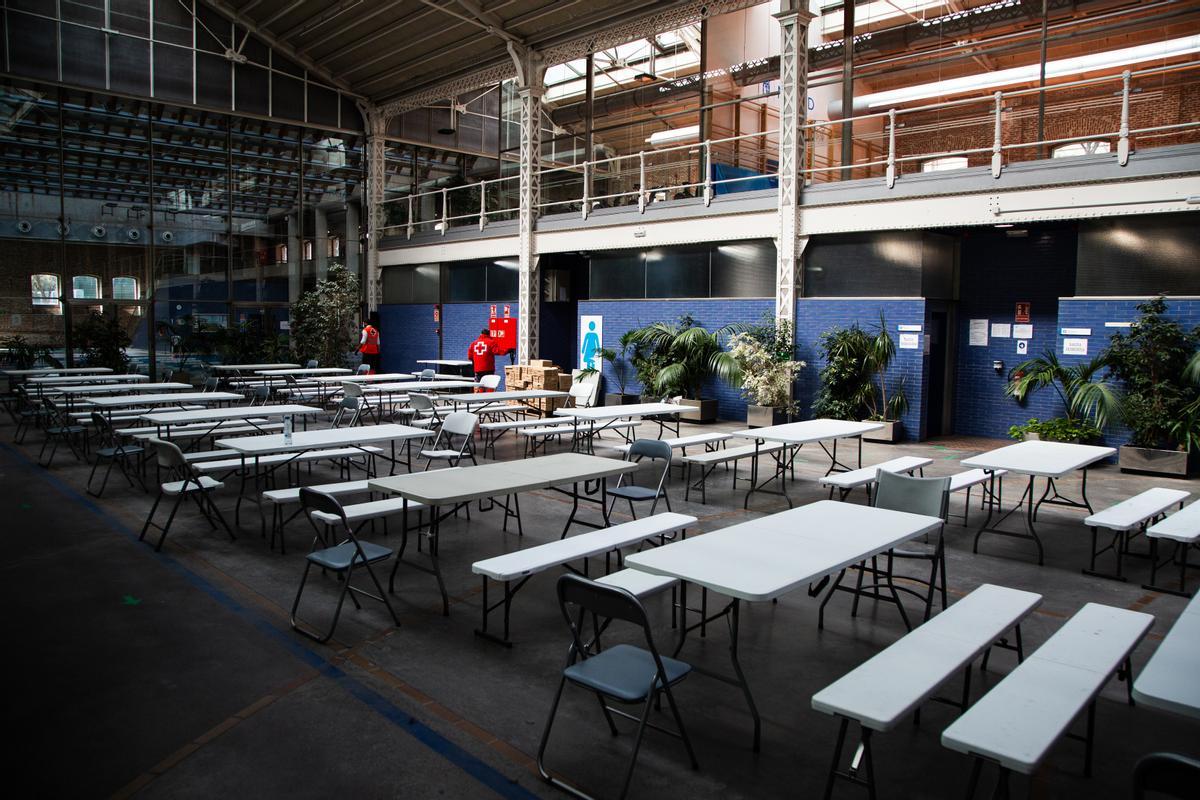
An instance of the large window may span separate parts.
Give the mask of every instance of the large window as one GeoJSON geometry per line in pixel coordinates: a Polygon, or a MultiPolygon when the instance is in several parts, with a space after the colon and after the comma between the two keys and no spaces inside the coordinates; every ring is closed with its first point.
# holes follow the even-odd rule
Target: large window
{"type": "Polygon", "coordinates": [[[1100,140],[1091,140],[1093,141],[1075,142],[1054,147],[1051,154],[1053,158],[1071,157],[1083,155],[1102,154],[1111,152],[1111,145],[1108,141],[1100,140]]]}
{"type": "Polygon", "coordinates": [[[771,297],[774,293],[776,251],[772,242],[755,240],[731,244],[708,244],[654,248],[646,251],[613,251],[593,253],[590,258],[589,281],[591,299],[699,298],[718,297],[771,297]]]}
{"type": "Polygon", "coordinates": [[[59,300],[61,294],[59,277],[57,275],[41,273],[31,275],[31,291],[32,305],[58,308],[59,300]]]}
{"type": "Polygon", "coordinates": [[[136,277],[124,276],[112,278],[112,298],[118,300],[134,300],[139,299],[138,285],[138,281],[136,277]]]}
{"type": "Polygon", "coordinates": [[[72,295],[73,299],[100,299],[99,277],[88,275],[77,275],[72,278],[72,295]]]}
{"type": "Polygon", "coordinates": [[[921,172],[936,172],[968,168],[968,158],[964,156],[947,156],[938,158],[931,159],[921,162],[921,172]]]}

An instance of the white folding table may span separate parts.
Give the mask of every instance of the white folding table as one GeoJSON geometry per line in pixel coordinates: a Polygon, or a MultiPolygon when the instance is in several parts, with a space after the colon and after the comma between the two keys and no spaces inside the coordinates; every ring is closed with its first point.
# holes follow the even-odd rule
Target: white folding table
{"type": "Polygon", "coordinates": [[[301,364],[283,363],[249,363],[245,364],[218,364],[209,366],[211,370],[219,372],[231,372],[235,373],[244,372],[254,372],[260,370],[285,369],[301,369],[301,364]]]}
{"type": "Polygon", "coordinates": [[[219,431],[223,423],[233,420],[240,420],[257,429],[255,420],[270,419],[281,419],[288,416],[296,416],[304,420],[306,427],[308,417],[321,413],[321,409],[310,406],[291,404],[280,404],[251,407],[239,407],[176,411],[158,411],[142,414],[139,418],[155,426],[157,438],[170,438],[172,426],[212,422],[212,427],[196,440],[201,440],[219,431]]]}
{"type": "Polygon", "coordinates": [[[793,504],[786,491],[786,473],[794,470],[794,461],[804,444],[817,443],[830,458],[830,466],[825,474],[853,469],[837,460],[837,444],[840,439],[853,438],[858,440],[858,467],[862,467],[862,434],[883,428],[883,424],[876,422],[861,422],[819,418],[815,419],[731,432],[732,436],[754,440],[756,450],[751,465],[750,487],[745,496],[743,506],[747,509],[750,496],[757,492],[782,496],[791,508],[793,504]],[[784,444],[784,448],[770,453],[775,465],[773,474],[760,482],[758,475],[759,448],[768,443],[784,444]],[[779,482],[778,492],[766,489],[774,480],[779,482]],[[825,445],[826,441],[832,441],[832,448],[825,445]]]}
{"type": "Polygon", "coordinates": [[[997,504],[990,504],[987,517],[975,535],[973,552],[978,552],[979,539],[985,533],[1032,539],[1037,547],[1039,565],[1044,563],[1043,545],[1034,526],[1038,509],[1044,504],[1060,505],[1094,512],[1086,495],[1088,467],[1095,463],[1116,454],[1115,448],[1036,440],[1023,442],[999,448],[961,461],[964,466],[983,469],[993,474],[993,490],[995,472],[999,470],[1028,475],[1028,483],[1016,505],[991,524],[994,514],[1004,510],[997,504]],[[1081,471],[1081,501],[1065,498],[1059,493],[1056,481],[1076,471],[1081,471]],[[1023,509],[1024,513],[1025,532],[998,528],[1007,518],[1023,509]],[[1035,482],[1038,477],[1046,479],[1046,488],[1040,499],[1034,502],[1035,482]]]}
{"type": "Polygon", "coordinates": [[[88,402],[92,407],[103,409],[110,418],[114,410],[138,406],[144,407],[198,405],[240,402],[245,399],[239,394],[228,392],[204,392],[194,391],[182,392],[155,394],[131,394],[90,398],[88,402]]]}
{"type": "Polygon", "coordinates": [[[338,375],[350,375],[354,371],[346,368],[323,367],[309,368],[298,368],[271,368],[254,370],[254,374],[270,377],[308,377],[338,375]]]}
{"type": "Polygon", "coordinates": [[[76,385],[133,382],[148,382],[150,376],[138,373],[125,373],[123,374],[103,374],[73,375],[38,377],[32,377],[27,380],[29,385],[50,387],[77,384],[76,385]]]}
{"type": "MultiPolygon", "coordinates": [[[[607,406],[580,408],[576,407],[555,410],[555,415],[575,418],[576,430],[573,442],[573,449],[594,453],[594,437],[621,420],[639,420],[652,416],[659,426],[660,439],[664,431],[670,429],[666,417],[673,417],[675,436],[679,435],[679,415],[690,408],[676,404],[656,402],[615,406],[607,406]]],[[[631,438],[626,432],[620,431],[626,442],[630,442],[631,438]]]]}
{"type": "Polygon", "coordinates": [[[511,410],[515,407],[509,403],[513,400],[521,407],[538,410],[527,401],[569,397],[569,392],[539,389],[529,389],[475,393],[468,393],[444,395],[441,399],[453,403],[457,411],[460,404],[467,410],[476,413],[500,410],[511,410]],[[498,409],[489,408],[495,404],[504,404],[498,409]]]}
{"type": "Polygon", "coordinates": [[[472,368],[473,363],[469,360],[453,359],[426,359],[422,360],[418,360],[414,363],[428,365],[435,367],[445,367],[452,371],[456,371],[459,375],[466,375],[468,370],[472,368]]]}
{"type": "Polygon", "coordinates": [[[478,500],[483,511],[497,505],[504,509],[504,530],[510,517],[515,518],[520,532],[521,524],[518,494],[523,492],[542,489],[560,492],[572,497],[572,509],[560,537],[565,537],[573,523],[595,528],[608,527],[607,494],[607,478],[637,470],[637,464],[623,460],[576,453],[562,453],[508,462],[500,462],[379,478],[369,481],[370,490],[396,495],[404,499],[404,534],[388,588],[393,591],[396,571],[401,562],[436,577],[443,600],[443,613],[448,615],[448,600],[438,562],[438,539],[440,522],[462,504],[478,500]],[[407,510],[410,501],[421,503],[430,508],[430,521],[427,533],[432,568],[403,558],[407,539],[407,510]],[[599,524],[577,518],[580,501],[598,503],[604,524],[599,524]],[[492,502],[486,509],[481,506],[484,499],[492,502]],[[502,505],[493,500],[498,497],[506,498],[502,505]],[[597,483],[596,490],[588,491],[588,485],[597,483]]]}
{"type": "Polygon", "coordinates": [[[1149,660],[1134,683],[1132,693],[1137,702],[1153,707],[1200,719],[1200,593],[1190,601],[1149,660]]]}
{"type": "Polygon", "coordinates": [[[43,394],[61,394],[69,410],[76,400],[83,398],[97,399],[101,396],[111,395],[153,393],[162,396],[169,392],[186,392],[194,388],[191,384],[179,382],[146,382],[140,383],[93,384],[47,387],[43,390],[43,394]]]}
{"type": "Polygon", "coordinates": [[[941,518],[824,500],[627,556],[624,565],[653,574],[677,578],[681,583],[680,605],[684,618],[674,655],[678,656],[689,632],[728,615],[730,622],[730,654],[735,677],[693,668],[742,689],[754,721],[754,750],[760,749],[761,720],[738,658],[740,603],[770,601],[796,589],[836,573],[923,534],[936,531],[943,523],[941,518]],[[700,622],[687,625],[687,585],[691,583],[731,598],[722,610],[709,616],[702,610],[700,622]]]}
{"type": "Polygon", "coordinates": [[[106,367],[85,367],[65,368],[43,367],[42,368],[20,369],[4,369],[0,371],[9,377],[26,378],[41,376],[51,376],[58,375],[63,376],[113,373],[113,369],[106,367]]]}

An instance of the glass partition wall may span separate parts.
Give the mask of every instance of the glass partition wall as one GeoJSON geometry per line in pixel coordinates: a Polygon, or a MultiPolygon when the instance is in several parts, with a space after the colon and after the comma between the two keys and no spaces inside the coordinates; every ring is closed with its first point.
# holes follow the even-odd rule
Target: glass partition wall
{"type": "Polygon", "coordinates": [[[213,346],[222,330],[259,326],[267,335],[287,337],[288,305],[337,264],[360,275],[363,264],[361,207],[365,177],[362,133],[294,125],[106,94],[9,80],[0,83],[0,262],[8,267],[0,297],[0,339],[18,335],[66,362],[83,361],[87,342],[79,327],[114,318],[129,338],[132,366],[143,371],[197,368],[198,362],[220,358],[213,346]]]}

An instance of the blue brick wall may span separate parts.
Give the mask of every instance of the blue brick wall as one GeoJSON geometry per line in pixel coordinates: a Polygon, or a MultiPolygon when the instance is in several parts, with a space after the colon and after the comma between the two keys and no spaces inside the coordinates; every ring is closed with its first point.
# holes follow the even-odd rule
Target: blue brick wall
{"type": "MultiPolygon", "coordinates": [[[[819,389],[819,373],[824,364],[819,345],[820,335],[834,326],[847,327],[855,323],[869,331],[878,326],[881,311],[893,337],[899,345],[897,326],[902,324],[925,325],[925,299],[911,299],[803,298],[796,303],[796,334],[798,357],[809,365],[801,372],[796,394],[802,418],[811,418],[811,404],[819,389]]],[[[925,373],[925,359],[922,349],[898,350],[896,358],[888,374],[889,386],[894,386],[902,377],[910,408],[902,419],[907,440],[919,439],[924,437],[925,373]]]]}
{"type": "MultiPolygon", "coordinates": [[[[381,367],[386,372],[410,371],[417,368],[416,360],[438,358],[438,323],[433,322],[433,304],[392,304],[379,307],[381,331],[383,341],[381,367]]],[[[442,305],[442,357],[449,359],[466,359],[468,346],[488,323],[492,303],[457,303],[442,305]]],[[[508,357],[497,358],[497,372],[503,374],[503,365],[508,363],[508,357]]],[[[509,303],[514,317],[519,312],[515,303],[509,303]]]]}
{"type": "MultiPolygon", "coordinates": [[[[1057,352],[1061,361],[1068,364],[1084,362],[1093,358],[1107,347],[1114,333],[1129,333],[1127,328],[1105,328],[1105,322],[1134,322],[1139,316],[1136,306],[1143,301],[1138,299],[1061,298],[1058,307],[1057,352]],[[1067,338],[1088,338],[1088,355],[1084,356],[1063,354],[1063,341],[1067,338]],[[1091,336],[1061,335],[1061,328],[1091,328],[1091,336]]],[[[1176,300],[1168,297],[1166,317],[1179,323],[1188,331],[1200,325],[1200,299],[1193,298],[1176,300]]],[[[1106,431],[1103,442],[1115,447],[1128,443],[1131,432],[1118,421],[1110,425],[1106,431]]]]}
{"type": "MultiPolygon", "coordinates": [[[[579,301],[578,315],[603,315],[603,343],[605,347],[619,349],[619,339],[624,332],[659,321],[674,322],[683,314],[690,314],[697,323],[710,330],[735,322],[751,324],[759,322],[765,314],[773,314],[774,301],[770,299],[689,299],[675,300],[579,301]]],[[[728,420],[745,420],[746,404],[738,389],[715,379],[705,385],[705,396],[719,400],[719,417],[728,420]]],[[[610,368],[607,364],[604,371],[604,392],[616,392],[618,387],[610,368]]],[[[626,386],[626,392],[637,393],[642,391],[641,385],[632,379],[626,386]]]]}
{"type": "Polygon", "coordinates": [[[1034,417],[1044,419],[1062,415],[1062,406],[1052,390],[1037,391],[1023,406],[1003,394],[1008,370],[1027,358],[1035,357],[1058,345],[1058,298],[1073,295],[1076,240],[1073,230],[1055,229],[1031,232],[1027,238],[1008,238],[1003,231],[980,229],[965,236],[962,247],[958,317],[954,428],[957,434],[1006,438],[1009,427],[1034,417]],[[990,323],[1013,323],[1017,301],[1031,302],[1033,337],[1029,343],[1027,356],[1017,354],[1015,338],[990,338],[986,346],[969,345],[969,325],[971,319],[986,319],[990,323]],[[1005,362],[1002,374],[994,372],[993,360],[1005,362]]]}

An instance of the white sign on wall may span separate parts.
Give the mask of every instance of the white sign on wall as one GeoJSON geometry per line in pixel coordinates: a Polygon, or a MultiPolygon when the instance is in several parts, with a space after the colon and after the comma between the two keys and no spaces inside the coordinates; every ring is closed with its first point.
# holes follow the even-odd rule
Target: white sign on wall
{"type": "Polygon", "coordinates": [[[988,343],[988,319],[971,319],[969,323],[969,333],[968,342],[969,346],[986,346],[988,343]]]}
{"type": "Polygon", "coordinates": [[[599,315],[580,315],[578,348],[580,369],[601,369],[602,361],[598,353],[603,346],[603,318],[599,315]]]}
{"type": "Polygon", "coordinates": [[[1063,341],[1063,355],[1079,355],[1086,356],[1088,353],[1088,339],[1084,338],[1065,338],[1063,341]]]}
{"type": "Polygon", "coordinates": [[[921,336],[916,333],[901,333],[899,337],[899,349],[919,349],[921,336]]]}

